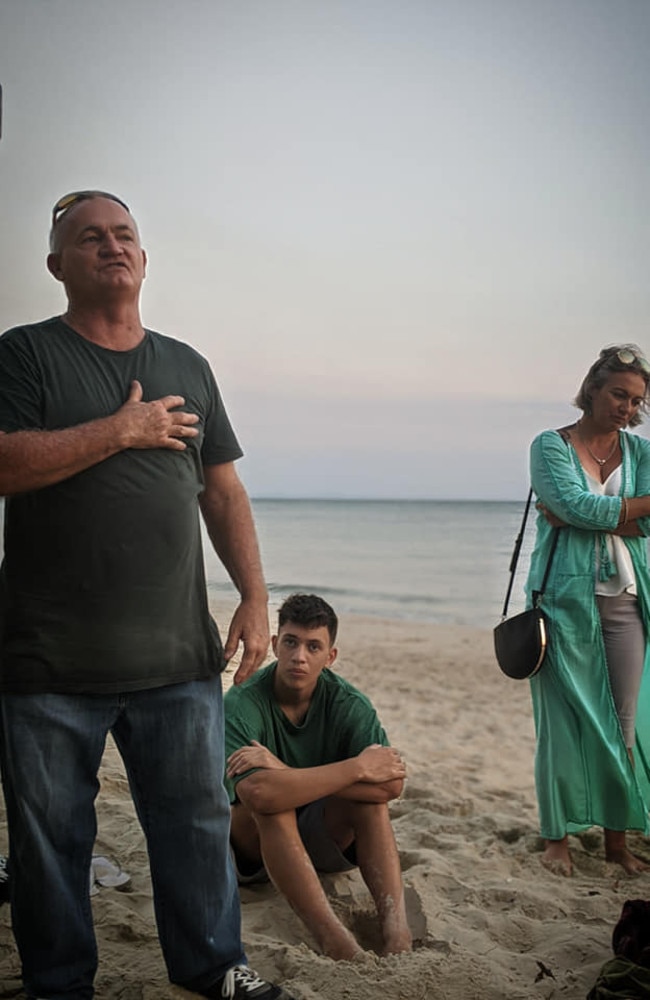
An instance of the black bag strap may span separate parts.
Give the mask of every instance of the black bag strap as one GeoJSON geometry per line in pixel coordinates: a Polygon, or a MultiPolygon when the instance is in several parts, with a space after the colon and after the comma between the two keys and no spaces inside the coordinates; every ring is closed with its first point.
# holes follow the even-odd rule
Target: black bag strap
{"type": "MultiPolygon", "coordinates": [[[[514,581],[515,573],[519,557],[532,498],[533,490],[531,485],[529,491],[519,532],[515,542],[509,568],[510,576],[502,613],[502,619],[506,618],[510,598],[514,581]]],[[[546,585],[559,536],[559,528],[556,527],[540,590],[533,591],[533,606],[537,607],[545,590],[546,585]]]]}

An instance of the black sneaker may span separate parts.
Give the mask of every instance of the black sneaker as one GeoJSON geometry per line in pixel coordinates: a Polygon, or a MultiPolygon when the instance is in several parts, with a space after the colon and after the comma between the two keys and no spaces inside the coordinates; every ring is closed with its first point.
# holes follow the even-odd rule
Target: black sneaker
{"type": "Polygon", "coordinates": [[[200,993],[210,1000],[296,1000],[280,987],[272,984],[260,978],[256,972],[247,966],[239,965],[230,969],[222,978],[218,980],[207,990],[200,993]]]}

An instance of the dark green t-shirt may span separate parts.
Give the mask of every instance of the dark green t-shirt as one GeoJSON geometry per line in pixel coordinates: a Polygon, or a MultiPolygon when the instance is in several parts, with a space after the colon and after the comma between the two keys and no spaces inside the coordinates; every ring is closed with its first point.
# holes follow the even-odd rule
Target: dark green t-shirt
{"type": "MultiPolygon", "coordinates": [[[[226,757],[255,739],[290,767],[305,768],[334,763],[357,755],[372,744],[390,745],[371,701],[348,681],[326,668],[321,673],[306,717],[299,726],[291,722],[278,706],[273,692],[274,662],[253,675],[241,685],[229,688],[224,700],[226,757]]],[[[232,802],[236,801],[236,784],[244,775],[233,781],[225,780],[232,802]]]]}
{"type": "Polygon", "coordinates": [[[188,345],[148,330],[138,347],[121,353],[94,345],[57,318],[11,330],[0,337],[0,429],[6,432],[30,429],[56,430],[111,415],[127,400],[132,380],[140,380],[145,402],[174,393],[185,397],[184,409],[199,414],[199,435],[182,451],[162,449],[125,450],[53,486],[7,498],[5,510],[5,556],[0,572],[0,689],[13,692],[111,692],[144,689],[213,675],[223,668],[219,636],[208,610],[197,498],[203,487],[202,466],[232,461],[242,455],[207,361],[188,345]]]}

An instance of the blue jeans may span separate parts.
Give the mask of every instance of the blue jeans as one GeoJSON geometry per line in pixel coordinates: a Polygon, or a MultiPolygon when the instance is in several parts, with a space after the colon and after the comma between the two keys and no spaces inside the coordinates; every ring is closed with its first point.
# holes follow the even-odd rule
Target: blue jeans
{"type": "Polygon", "coordinates": [[[12,888],[12,919],[27,995],[55,1000],[90,1000],[98,960],[89,893],[89,872],[96,831],[94,803],[99,787],[97,775],[108,731],[112,733],[126,768],[133,800],[147,841],[158,933],[170,980],[197,992],[212,984],[232,966],[246,961],[241,944],[239,895],[229,852],[230,807],[224,787],[223,707],[220,678],[113,695],[1,695],[0,700],[2,731],[0,758],[9,829],[12,888]]]}

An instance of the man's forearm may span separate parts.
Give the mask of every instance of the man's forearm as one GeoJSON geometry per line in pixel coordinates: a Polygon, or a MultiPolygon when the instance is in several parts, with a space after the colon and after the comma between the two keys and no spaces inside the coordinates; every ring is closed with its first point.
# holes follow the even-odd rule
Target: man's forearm
{"type": "Polygon", "coordinates": [[[260,743],[253,740],[250,745],[241,747],[229,755],[227,763],[227,776],[232,779],[240,775],[246,775],[238,782],[237,790],[240,800],[250,811],[262,814],[287,811],[327,796],[337,795],[372,802],[385,802],[400,795],[406,773],[405,763],[400,752],[394,747],[371,744],[356,756],[328,764],[304,768],[293,768],[285,765],[260,743]],[[248,773],[252,767],[259,770],[248,773]],[[380,791],[373,792],[373,785],[380,791]]]}
{"type": "Polygon", "coordinates": [[[207,530],[213,546],[243,600],[259,600],[266,603],[267,595],[254,522],[249,500],[244,487],[236,475],[222,477],[226,482],[220,481],[217,467],[213,469],[205,469],[207,480],[206,489],[200,498],[200,504],[207,530]]]}
{"type": "Polygon", "coordinates": [[[336,793],[337,797],[361,802],[378,803],[386,803],[398,798],[402,794],[404,783],[400,778],[394,781],[382,783],[358,782],[336,793]]]}
{"type": "Polygon", "coordinates": [[[264,813],[274,813],[294,809],[321,798],[337,794],[359,782],[361,771],[357,758],[351,758],[340,762],[308,768],[262,769],[253,773],[240,781],[237,786],[238,795],[243,804],[253,812],[264,813]]]}
{"type": "Polygon", "coordinates": [[[171,395],[146,403],[142,401],[142,386],[135,380],[131,385],[127,401],[111,415],[59,430],[21,430],[9,433],[0,431],[0,495],[7,496],[43,488],[62,481],[128,448],[144,449],[157,448],[186,450],[185,439],[196,437],[198,416],[175,409],[184,405],[184,397],[171,395]]]}
{"type": "Polygon", "coordinates": [[[112,416],[72,427],[53,431],[29,430],[6,433],[0,432],[0,495],[5,496],[37,490],[62,481],[102,461],[123,449],[123,444],[112,416]]]}

